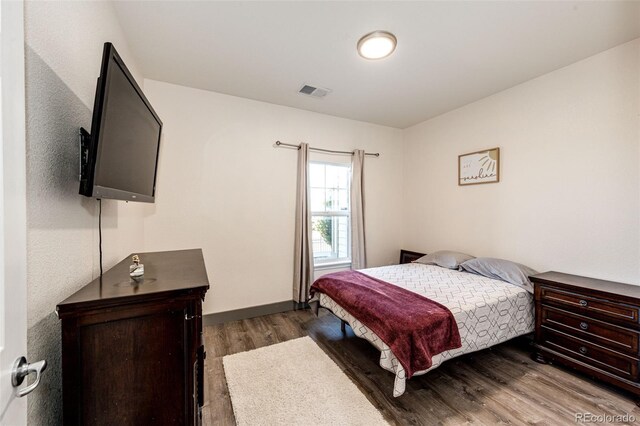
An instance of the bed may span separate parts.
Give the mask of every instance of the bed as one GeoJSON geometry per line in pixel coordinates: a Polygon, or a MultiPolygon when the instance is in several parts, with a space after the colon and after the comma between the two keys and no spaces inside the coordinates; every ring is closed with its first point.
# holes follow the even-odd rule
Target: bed
{"type": "MultiPolygon", "coordinates": [[[[414,375],[421,375],[437,367],[445,361],[458,356],[487,348],[533,331],[534,323],[533,297],[527,290],[499,280],[431,265],[416,263],[404,264],[358,270],[359,272],[375,279],[381,280],[426,297],[447,307],[453,315],[458,326],[462,345],[460,348],[443,352],[433,357],[430,369],[415,372],[414,375]]],[[[355,335],[368,341],[381,352],[379,362],[381,367],[395,374],[393,393],[394,398],[400,396],[405,392],[407,376],[404,369],[389,347],[371,330],[326,294],[318,293],[319,306],[328,309],[336,316],[350,325],[355,335]]]]}

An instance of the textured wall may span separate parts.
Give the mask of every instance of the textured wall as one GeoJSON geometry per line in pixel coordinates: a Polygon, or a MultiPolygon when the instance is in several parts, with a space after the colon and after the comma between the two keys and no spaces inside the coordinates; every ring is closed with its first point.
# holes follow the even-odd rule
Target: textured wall
{"type": "MultiPolygon", "coordinates": [[[[97,201],[78,195],[78,150],[77,133],[80,126],[90,129],[96,80],[98,76],[103,43],[111,40],[135,73],[137,68],[131,57],[110,4],[98,2],[28,2],[25,7],[26,59],[27,155],[28,269],[28,355],[30,360],[47,359],[49,364],[41,385],[28,399],[29,423],[34,425],[61,424],[60,324],[54,312],[55,305],[98,274],[97,201]]],[[[103,201],[103,216],[105,268],[109,267],[126,255],[143,247],[142,208],[134,203],[103,201]]]]}
{"type": "Polygon", "coordinates": [[[419,250],[457,249],[478,256],[493,256],[511,259],[541,270],[553,270],[640,284],[640,250],[639,227],[640,207],[639,128],[640,106],[640,39],[630,42],[405,130],[405,205],[404,238],[408,248],[419,250]],[[457,187],[457,155],[497,146],[501,148],[501,183],[457,187]]]}

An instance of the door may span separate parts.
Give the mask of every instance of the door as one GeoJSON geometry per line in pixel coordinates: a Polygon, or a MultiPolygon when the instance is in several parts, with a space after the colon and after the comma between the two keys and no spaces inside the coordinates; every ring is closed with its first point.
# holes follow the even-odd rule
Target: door
{"type": "MultiPolygon", "coordinates": [[[[27,308],[26,303],[26,218],[25,123],[24,40],[23,1],[1,1],[0,6],[0,183],[0,425],[26,425],[26,398],[19,395],[26,385],[35,379],[23,380],[17,388],[12,385],[12,372],[17,359],[26,355],[27,308]]],[[[22,374],[29,374],[27,366],[23,365],[22,374]]],[[[42,369],[45,364],[38,364],[42,369]]]]}

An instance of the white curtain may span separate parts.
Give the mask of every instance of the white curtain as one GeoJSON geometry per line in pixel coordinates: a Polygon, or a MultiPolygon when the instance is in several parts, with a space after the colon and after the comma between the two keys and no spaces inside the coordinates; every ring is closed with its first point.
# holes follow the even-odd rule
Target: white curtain
{"type": "Polygon", "coordinates": [[[293,294],[293,299],[299,303],[308,301],[310,287],[312,283],[313,269],[313,257],[311,241],[311,217],[310,206],[309,173],[308,161],[309,157],[309,147],[307,143],[301,143],[298,152],[298,166],[295,227],[294,271],[293,294]]]}
{"type": "Polygon", "coordinates": [[[361,269],[366,267],[365,230],[364,218],[363,175],[363,171],[365,152],[364,150],[355,150],[352,156],[351,198],[350,202],[351,206],[351,247],[352,269],[361,269]]]}

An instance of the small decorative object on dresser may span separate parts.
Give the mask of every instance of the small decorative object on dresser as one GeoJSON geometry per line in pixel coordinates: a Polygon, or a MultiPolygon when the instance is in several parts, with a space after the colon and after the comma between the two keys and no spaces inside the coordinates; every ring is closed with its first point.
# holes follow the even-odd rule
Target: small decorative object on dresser
{"type": "Polygon", "coordinates": [[[140,259],[138,255],[137,254],[132,256],[133,265],[132,263],[129,268],[129,276],[135,279],[143,276],[144,274],[144,265],[140,263],[140,259]]]}
{"type": "Polygon", "coordinates": [[[400,253],[400,257],[399,264],[403,264],[410,263],[420,258],[421,257],[427,255],[424,253],[417,252],[401,249],[400,253]]]}
{"type": "Polygon", "coordinates": [[[529,277],[535,286],[536,327],[535,332],[535,360],[539,362],[552,362],[570,367],[631,392],[640,399],[640,379],[639,375],[640,355],[640,286],[626,284],[554,272],[547,272],[529,277]]]}

